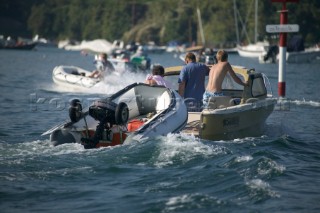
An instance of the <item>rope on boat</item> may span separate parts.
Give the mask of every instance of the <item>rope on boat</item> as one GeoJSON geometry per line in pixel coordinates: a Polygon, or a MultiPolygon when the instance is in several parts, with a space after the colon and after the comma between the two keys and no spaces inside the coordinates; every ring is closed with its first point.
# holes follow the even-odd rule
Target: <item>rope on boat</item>
{"type": "Polygon", "coordinates": [[[86,128],[86,135],[88,139],[89,137],[89,132],[87,122],[85,117],[84,116],[84,120],[86,128]]]}

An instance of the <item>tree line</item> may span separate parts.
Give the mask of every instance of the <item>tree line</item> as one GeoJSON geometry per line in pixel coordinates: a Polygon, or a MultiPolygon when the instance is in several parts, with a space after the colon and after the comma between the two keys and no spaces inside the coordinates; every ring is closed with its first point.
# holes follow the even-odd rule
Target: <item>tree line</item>
{"type": "MultiPolygon", "coordinates": [[[[160,45],[164,45],[173,40],[183,43],[191,43],[202,44],[203,40],[200,32],[198,8],[200,14],[205,44],[209,46],[224,46],[233,45],[238,42],[245,43],[253,43],[255,36],[255,0],[165,0],[44,0],[30,0],[26,1],[16,0],[0,0],[2,6],[0,10],[0,24],[3,25],[1,34],[5,35],[11,33],[26,35],[37,35],[54,40],[70,39],[75,40],[90,40],[102,38],[112,41],[120,38],[126,42],[133,41],[144,43],[148,41],[153,41],[160,45]],[[14,30],[9,27],[19,25],[18,29],[14,30]],[[238,28],[239,41],[237,41],[236,25],[238,28]],[[10,20],[5,24],[3,20],[10,20]],[[16,25],[9,25],[10,21],[16,25]]],[[[287,3],[289,24],[298,24],[300,28],[299,34],[304,38],[306,44],[320,43],[320,0],[300,0],[299,3],[287,3]]],[[[258,0],[258,22],[257,29],[259,41],[272,35],[267,33],[264,27],[268,24],[279,24],[281,3],[274,3],[270,0],[258,0]]]]}

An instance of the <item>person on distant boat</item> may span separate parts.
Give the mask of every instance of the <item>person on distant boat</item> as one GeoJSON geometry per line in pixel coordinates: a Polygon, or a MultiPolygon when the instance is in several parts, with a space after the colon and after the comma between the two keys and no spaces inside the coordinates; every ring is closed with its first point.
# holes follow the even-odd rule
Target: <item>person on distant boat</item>
{"type": "Polygon", "coordinates": [[[131,59],[137,57],[148,57],[147,51],[146,53],[144,46],[143,48],[143,46],[139,46],[137,49],[137,50],[131,57],[131,59]]]}
{"type": "Polygon", "coordinates": [[[185,60],[186,64],[181,71],[178,81],[179,85],[178,91],[181,97],[183,97],[188,108],[188,111],[201,111],[203,93],[205,92],[205,78],[209,73],[209,67],[202,63],[196,63],[196,57],[193,52],[186,53],[185,60]]]}
{"type": "Polygon", "coordinates": [[[130,57],[130,61],[138,66],[138,67],[144,69],[142,70],[146,70],[150,69],[151,63],[151,59],[149,58],[147,53],[144,47],[143,46],[139,46],[136,52],[130,57]]]}
{"type": "Polygon", "coordinates": [[[97,69],[92,72],[89,76],[89,77],[98,78],[103,78],[107,73],[111,73],[111,72],[115,71],[115,69],[111,62],[107,60],[107,56],[108,57],[106,53],[103,53],[99,54],[95,62],[95,63],[97,69]]]}
{"type": "Polygon", "coordinates": [[[219,50],[216,55],[216,56],[218,63],[213,65],[210,70],[209,78],[206,90],[203,95],[203,104],[204,108],[208,106],[208,102],[210,97],[218,96],[222,96],[224,95],[222,91],[222,84],[225,77],[228,72],[235,82],[243,86],[247,86],[247,82],[244,83],[235,73],[232,67],[228,61],[228,56],[227,52],[223,50],[219,50]]]}
{"type": "Polygon", "coordinates": [[[155,65],[152,70],[152,74],[148,74],[146,78],[145,83],[151,85],[160,85],[164,86],[168,88],[173,88],[171,83],[163,78],[164,76],[165,70],[164,72],[164,67],[160,65],[155,65]]]}

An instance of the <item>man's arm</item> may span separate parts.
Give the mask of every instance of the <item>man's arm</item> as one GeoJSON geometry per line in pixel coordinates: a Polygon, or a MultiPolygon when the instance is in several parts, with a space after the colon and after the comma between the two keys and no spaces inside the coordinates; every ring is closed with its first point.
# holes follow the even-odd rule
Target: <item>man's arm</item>
{"type": "Polygon", "coordinates": [[[179,84],[178,92],[181,97],[184,97],[185,87],[185,81],[183,81],[180,83],[179,84]]]}
{"type": "Polygon", "coordinates": [[[243,86],[247,86],[247,82],[244,83],[235,73],[230,64],[228,64],[228,70],[231,76],[234,80],[235,82],[243,86]]]}
{"type": "Polygon", "coordinates": [[[178,88],[178,92],[181,97],[184,98],[185,89],[186,83],[186,65],[181,71],[179,76],[178,83],[179,84],[178,88]]]}
{"type": "Polygon", "coordinates": [[[207,71],[206,75],[208,76],[209,75],[212,68],[209,68],[209,66],[206,66],[206,73],[207,71]]]}

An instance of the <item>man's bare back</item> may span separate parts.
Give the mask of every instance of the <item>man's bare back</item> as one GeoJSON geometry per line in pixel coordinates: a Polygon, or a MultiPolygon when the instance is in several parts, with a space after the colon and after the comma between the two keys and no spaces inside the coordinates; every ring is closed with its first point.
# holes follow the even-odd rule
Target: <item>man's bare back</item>
{"type": "Polygon", "coordinates": [[[218,63],[212,66],[210,70],[208,83],[207,86],[206,90],[203,96],[203,105],[205,108],[207,107],[209,102],[209,98],[215,96],[223,96],[222,88],[222,84],[225,77],[227,73],[228,72],[235,82],[243,86],[247,86],[247,82],[244,83],[235,73],[228,61],[228,54],[223,50],[219,50],[216,55],[216,56],[218,63]]]}
{"type": "Polygon", "coordinates": [[[222,90],[222,83],[226,75],[226,74],[230,68],[232,69],[229,63],[227,62],[221,62],[221,61],[216,64],[212,66],[210,70],[209,79],[206,90],[210,92],[221,92],[222,90]]]}
{"type": "Polygon", "coordinates": [[[248,84],[243,82],[242,81],[237,75],[236,75],[229,62],[225,61],[218,60],[218,63],[212,66],[210,71],[208,84],[207,85],[206,91],[211,92],[222,92],[222,84],[225,77],[227,73],[228,72],[235,82],[243,86],[245,86],[248,84]]]}

